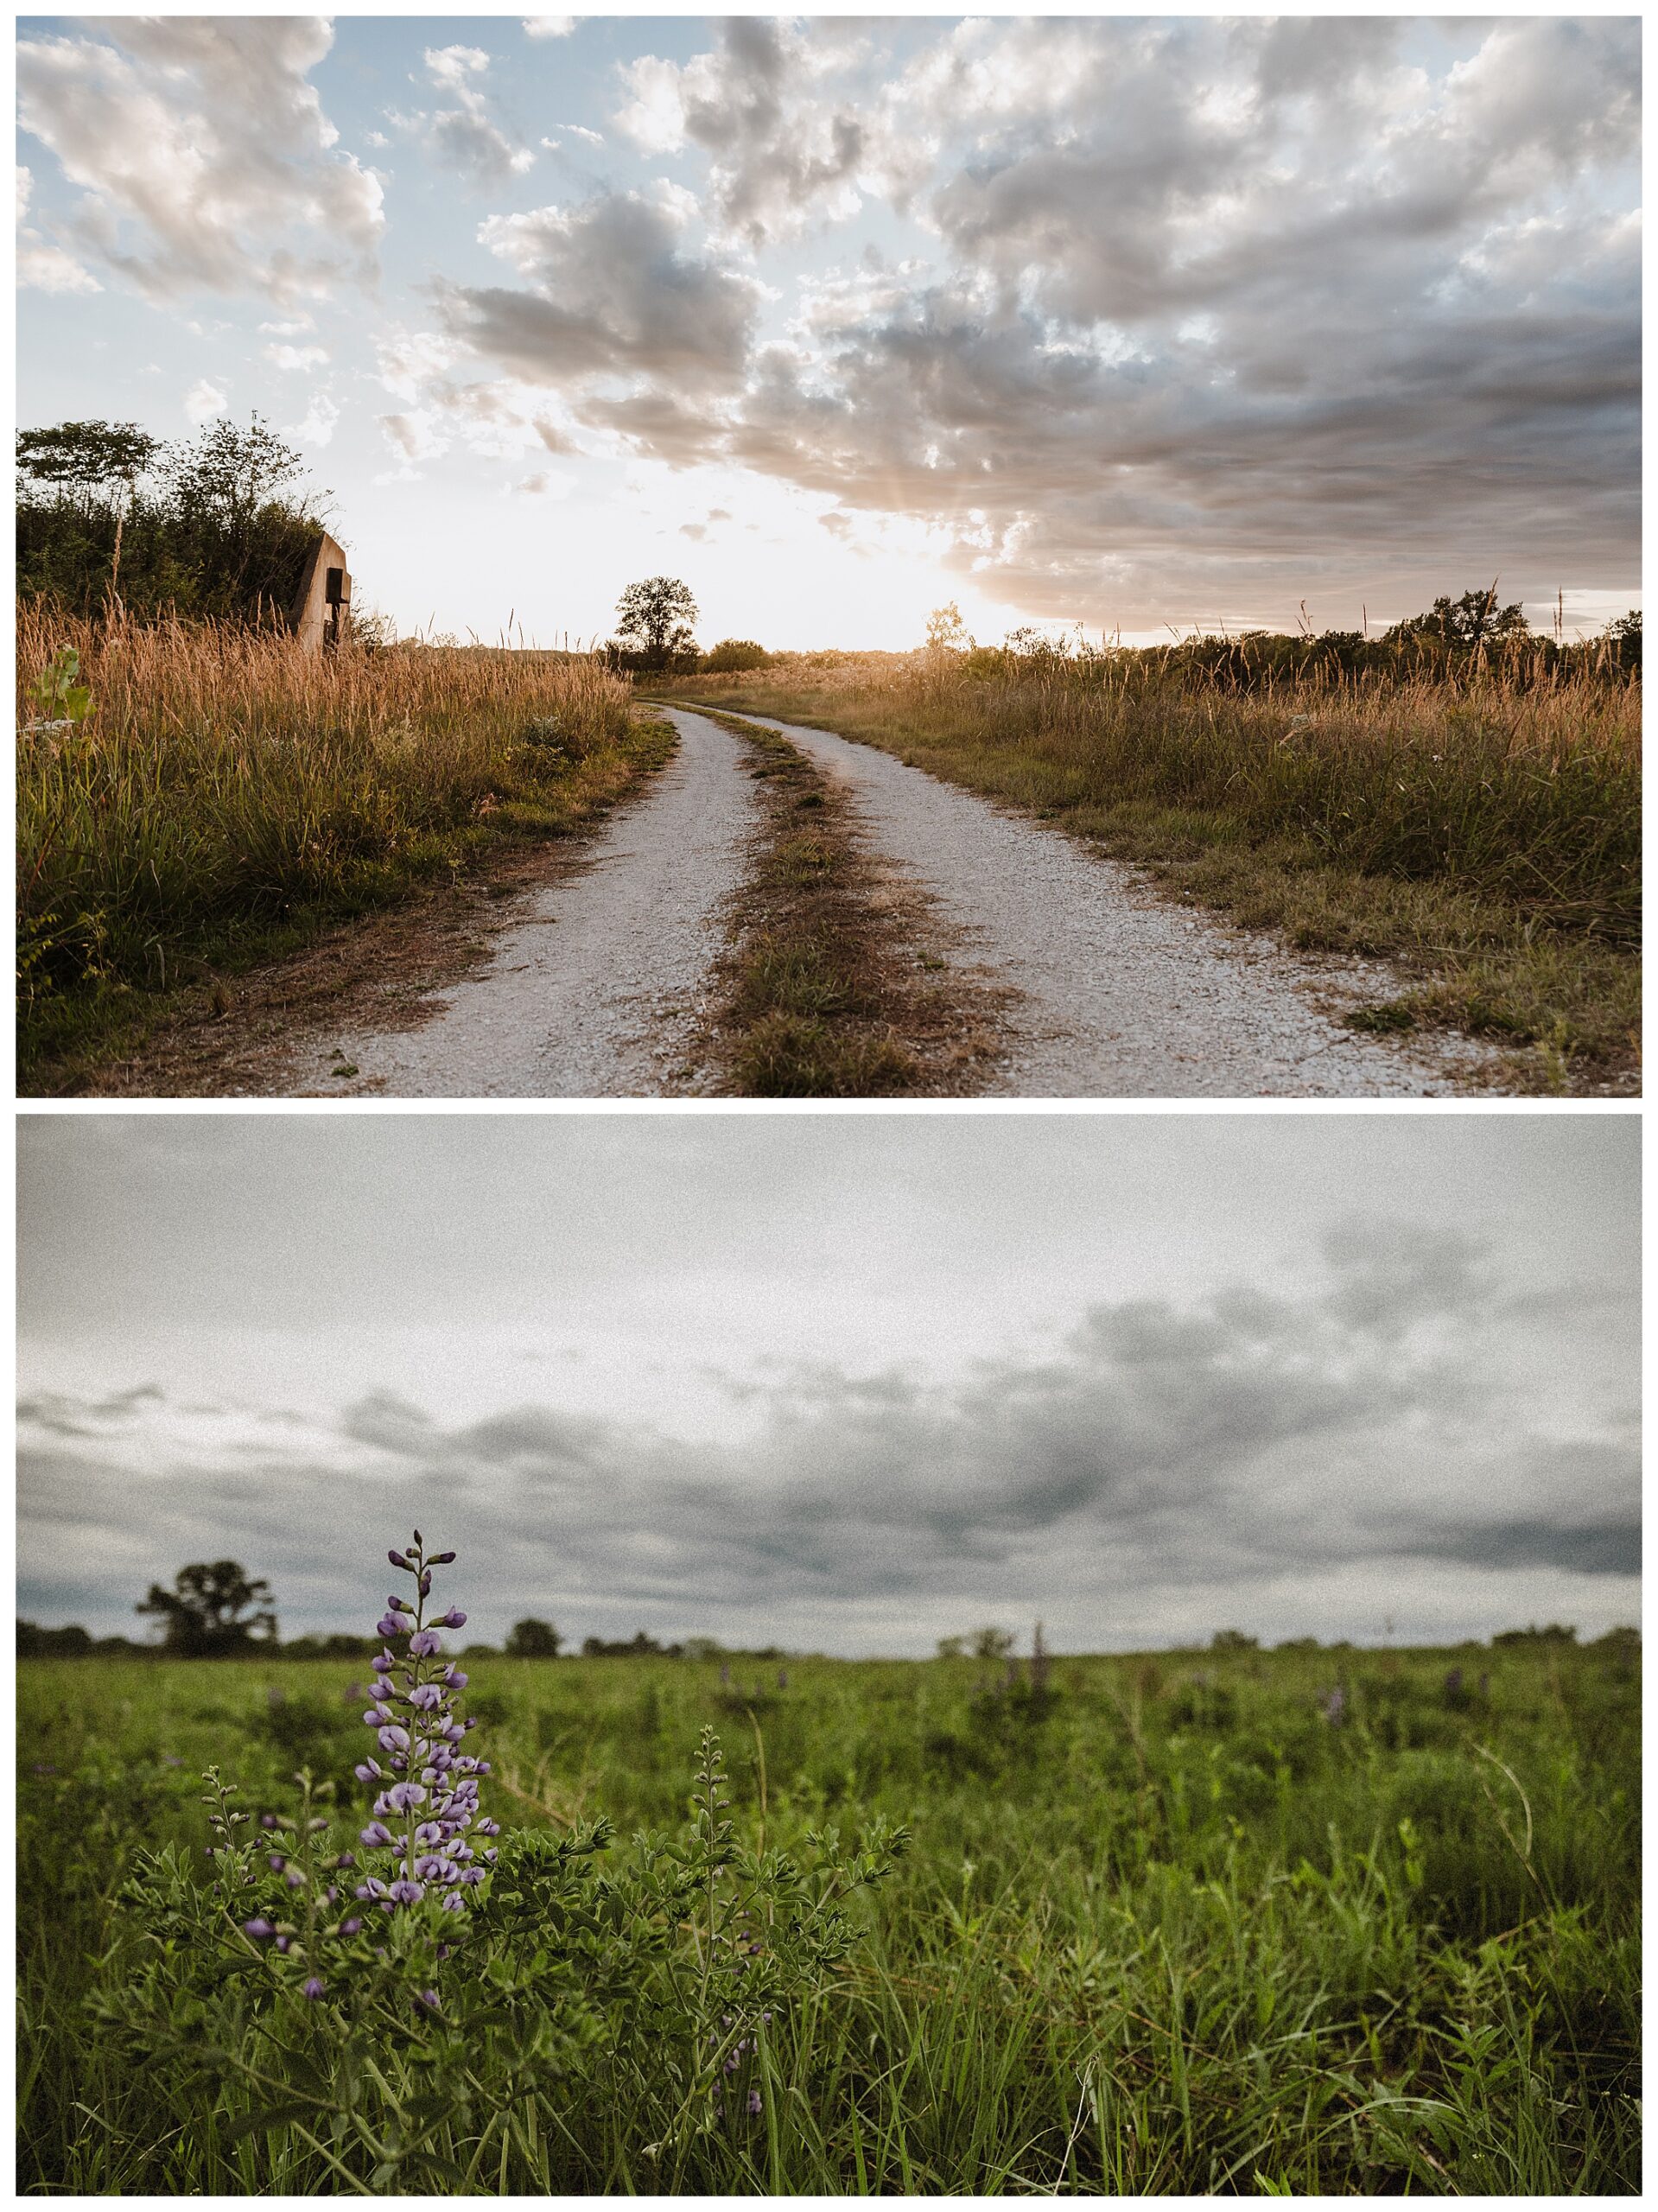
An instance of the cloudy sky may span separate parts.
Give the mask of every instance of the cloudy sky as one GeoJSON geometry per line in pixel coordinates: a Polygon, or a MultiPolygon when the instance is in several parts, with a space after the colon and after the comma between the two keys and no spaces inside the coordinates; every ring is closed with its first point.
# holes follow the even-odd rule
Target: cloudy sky
{"type": "Polygon", "coordinates": [[[285,1632],[372,1624],[387,1544],[414,1525],[461,1554],[455,1591],[484,1641],[533,1611],[573,1635],[698,1634],[840,1652],[926,1653],[940,1634],[1042,1618],[1059,1649],[1157,1646],[1236,1625],[1264,1637],[1453,1638],[1558,1618],[1593,1634],[1637,1617],[1636,1121],[1626,1116],[804,1115],[30,1116],[21,1124],[21,1612],[132,1633],[134,1600],[189,1560],[232,1555],[273,1582],[285,1632]]]}
{"type": "Polygon", "coordinates": [[[1569,627],[1592,630],[1638,600],[1639,21],[1636,19],[1219,19],[168,18],[25,20],[20,42],[20,419],[137,418],[158,434],[258,408],[303,450],[351,547],[360,594],[410,626],[607,633],[621,586],[654,570],[683,575],[702,604],[702,639],[905,647],[947,595],[986,639],[1026,619],[1162,637],[1166,623],[1293,624],[1301,599],[1317,627],[1381,624],[1492,576],[1544,620],[1564,589],[1569,627]]]}

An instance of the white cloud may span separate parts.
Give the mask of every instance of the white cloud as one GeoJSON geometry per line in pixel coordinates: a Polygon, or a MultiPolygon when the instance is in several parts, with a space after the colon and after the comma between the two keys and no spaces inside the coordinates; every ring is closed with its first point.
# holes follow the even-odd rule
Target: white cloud
{"type": "Polygon", "coordinates": [[[305,371],[326,364],[330,358],[327,349],[320,346],[295,346],[285,344],[267,346],[264,351],[265,357],[275,367],[286,372],[305,371]]]}
{"type": "Polygon", "coordinates": [[[536,152],[502,128],[490,114],[487,96],[480,82],[490,68],[490,56],[481,48],[457,45],[425,50],[423,60],[433,84],[455,101],[454,107],[410,118],[394,117],[399,126],[417,137],[431,158],[480,187],[500,186],[529,171],[537,159],[536,152]]]}
{"type": "Polygon", "coordinates": [[[579,19],[570,16],[541,16],[522,19],[525,35],[534,40],[558,39],[569,36],[574,30],[579,19]]]}
{"type": "Polygon", "coordinates": [[[315,394],[310,399],[307,412],[298,423],[285,426],[283,435],[315,448],[326,447],[331,442],[340,412],[338,404],[326,395],[315,394]]]}
{"type": "Polygon", "coordinates": [[[191,422],[200,424],[226,410],[227,400],[225,390],[205,378],[197,381],[185,394],[181,404],[185,413],[191,422]]]}
{"type": "Polygon", "coordinates": [[[66,227],[76,248],[158,301],[198,290],[257,293],[277,303],[328,291],[343,278],[372,282],[384,219],[378,180],[335,148],[337,135],[308,75],[331,48],[333,30],[319,18],[137,17],[104,22],[98,37],[29,37],[18,45],[20,126],[54,154],[64,176],[84,194],[66,227]]]}
{"type": "Polygon", "coordinates": [[[16,272],[18,286],[54,293],[97,292],[103,289],[92,275],[60,248],[44,240],[37,231],[25,226],[24,220],[32,198],[33,179],[29,168],[19,164],[16,169],[16,219],[17,223],[16,272]]]}
{"type": "Polygon", "coordinates": [[[408,462],[420,461],[442,454],[448,442],[429,410],[416,410],[382,416],[379,419],[386,442],[408,462]]]}

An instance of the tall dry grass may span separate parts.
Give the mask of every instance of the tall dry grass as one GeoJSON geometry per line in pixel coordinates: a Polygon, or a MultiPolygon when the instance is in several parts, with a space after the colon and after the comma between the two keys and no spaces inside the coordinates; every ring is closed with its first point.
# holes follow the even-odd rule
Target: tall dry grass
{"type": "Polygon", "coordinates": [[[1551,672],[1512,660],[1386,676],[1325,671],[1245,691],[1155,655],[1123,653],[1077,663],[1007,656],[887,656],[776,668],[674,684],[677,694],[786,716],[790,710],[882,744],[919,747],[927,762],[975,786],[1100,831],[1157,817],[1171,836],[1261,843],[1292,837],[1319,858],[1364,875],[1434,882],[1522,907],[1539,924],[1633,946],[1639,935],[1639,685],[1585,660],[1551,672]]]}
{"type": "Polygon", "coordinates": [[[162,983],[190,949],[276,925],[302,908],[351,912],[383,900],[501,825],[552,826],[568,787],[626,735],[631,709],[627,684],[591,659],[545,653],[405,647],[306,654],[289,636],[226,626],[78,620],[37,602],[21,608],[16,632],[20,691],[67,645],[77,648],[94,711],[78,728],[31,727],[28,697],[19,698],[18,875],[23,1012],[87,982],[162,983]]]}

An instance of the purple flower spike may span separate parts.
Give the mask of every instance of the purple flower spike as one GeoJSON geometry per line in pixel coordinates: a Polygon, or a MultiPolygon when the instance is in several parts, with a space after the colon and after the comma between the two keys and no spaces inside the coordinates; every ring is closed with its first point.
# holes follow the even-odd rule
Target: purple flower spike
{"type": "Polygon", "coordinates": [[[274,1936],[276,1932],[275,1926],[266,1918],[259,1916],[243,1923],[244,1932],[256,1940],[265,1941],[274,1936]]]}
{"type": "Polygon", "coordinates": [[[325,1991],[325,1985],[321,1976],[312,1975],[307,1979],[302,1986],[302,1993],[307,1999],[314,2001],[321,1998],[325,1991]]]}

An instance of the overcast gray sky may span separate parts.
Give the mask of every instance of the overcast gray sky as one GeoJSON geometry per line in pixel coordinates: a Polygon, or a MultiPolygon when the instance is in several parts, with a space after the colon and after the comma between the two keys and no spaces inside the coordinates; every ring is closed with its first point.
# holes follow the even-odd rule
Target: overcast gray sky
{"type": "Polygon", "coordinates": [[[1554,1618],[1593,1633],[1637,1616],[1637,1120],[1626,1115],[997,1116],[994,1115],[29,1116],[20,1122],[21,1611],[132,1633],[134,1600],[190,1560],[232,1555],[273,1582],[285,1633],[372,1624],[389,1543],[414,1526],[461,1554],[453,1588],[485,1641],[534,1611],[572,1634],[696,1633],[844,1652],[924,1653],[941,1633],[1042,1618],[1058,1649],[1128,1649],[1240,1627],[1265,1637],[1452,1638],[1554,1618]]]}
{"type": "Polygon", "coordinates": [[[947,596],[983,640],[1029,619],[1164,639],[1165,624],[1294,626],[1373,627],[1500,576],[1502,597],[1591,632],[1639,597],[1640,22],[1623,17],[873,17],[149,16],[25,19],[18,45],[21,418],[137,417],[159,435],[258,407],[333,490],[360,594],[409,626],[607,634],[621,587],[657,569],[683,575],[702,605],[704,644],[733,633],[776,646],[912,646],[947,596]]]}

